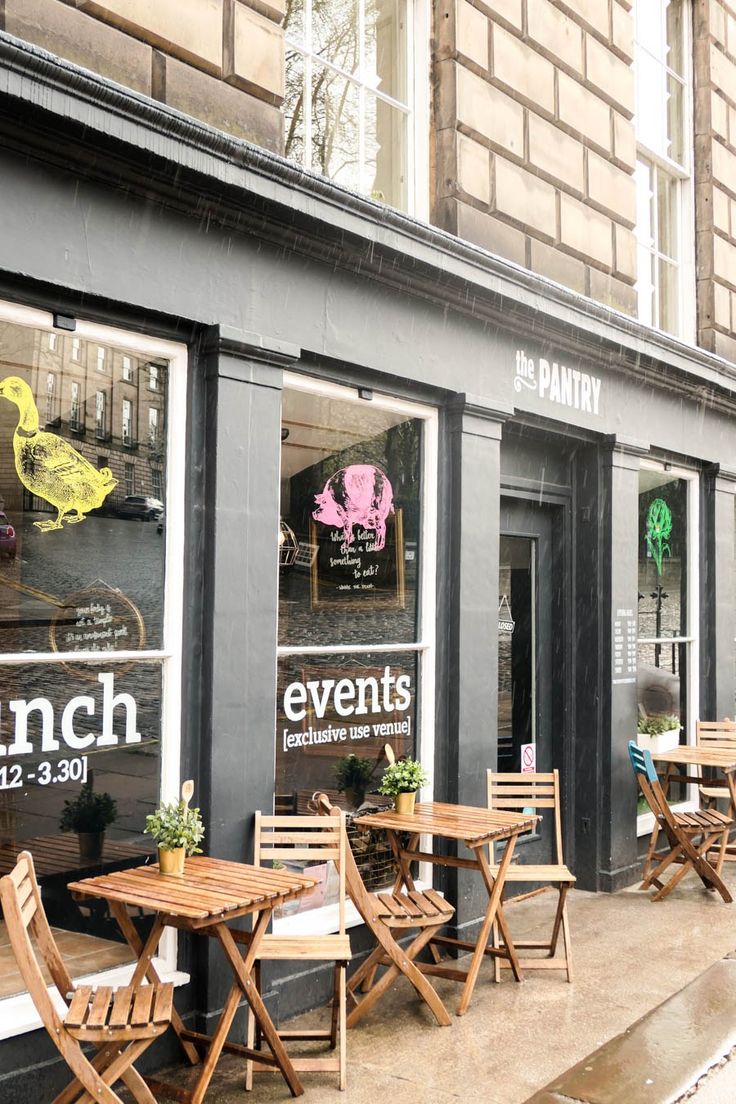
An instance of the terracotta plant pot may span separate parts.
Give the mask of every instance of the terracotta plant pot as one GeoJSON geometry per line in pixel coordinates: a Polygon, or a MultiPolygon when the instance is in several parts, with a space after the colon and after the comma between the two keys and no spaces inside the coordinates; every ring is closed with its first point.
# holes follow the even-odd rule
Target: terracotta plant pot
{"type": "Polygon", "coordinates": [[[416,794],[416,790],[410,793],[405,792],[395,795],[395,811],[402,815],[413,815],[415,806],[416,794]]]}
{"type": "Polygon", "coordinates": [[[160,873],[170,875],[183,875],[184,869],[185,851],[184,847],[169,850],[159,847],[158,852],[160,873]]]}

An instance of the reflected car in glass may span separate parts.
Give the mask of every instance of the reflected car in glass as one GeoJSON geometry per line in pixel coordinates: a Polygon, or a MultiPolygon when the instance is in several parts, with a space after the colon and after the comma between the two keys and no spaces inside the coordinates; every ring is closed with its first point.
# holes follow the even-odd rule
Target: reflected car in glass
{"type": "Polygon", "coordinates": [[[15,530],[4,513],[0,512],[0,553],[5,555],[12,559],[16,557],[16,535],[15,530]]]}
{"type": "Polygon", "coordinates": [[[125,518],[134,518],[147,521],[163,519],[164,509],[164,504],[158,499],[149,496],[137,495],[128,495],[117,509],[118,515],[125,518]]]}

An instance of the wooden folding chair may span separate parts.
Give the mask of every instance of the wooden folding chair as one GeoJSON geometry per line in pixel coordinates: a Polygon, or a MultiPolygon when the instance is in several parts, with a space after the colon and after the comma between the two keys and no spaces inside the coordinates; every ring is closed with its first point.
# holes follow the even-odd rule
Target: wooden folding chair
{"type": "MultiPolygon", "coordinates": [[[[488,807],[492,809],[527,810],[552,809],[554,821],[554,862],[550,864],[513,864],[508,867],[505,886],[515,883],[543,883],[535,888],[511,898],[506,903],[515,903],[551,890],[557,890],[558,898],[550,939],[546,941],[513,941],[517,950],[542,950],[547,952],[547,957],[520,957],[519,964],[523,970],[544,969],[565,969],[568,982],[572,982],[572,958],[566,899],[569,889],[575,884],[576,878],[564,863],[563,854],[560,803],[559,772],[555,770],[547,773],[499,773],[487,770],[488,807]],[[556,959],[556,954],[560,932],[563,940],[564,958],[556,959]]],[[[495,981],[500,980],[500,969],[511,965],[510,961],[494,955],[495,981]]],[[[493,946],[498,946],[499,936],[498,928],[494,923],[493,946]]],[[[496,877],[498,866],[493,865],[490,872],[496,877]]]]}
{"type": "MultiPolygon", "coordinates": [[[[301,816],[263,815],[259,810],[255,815],[255,836],[254,861],[256,865],[308,861],[335,864],[338,876],[338,931],[324,935],[268,934],[263,937],[257,953],[256,977],[260,988],[260,964],[263,960],[284,961],[335,961],[335,973],[331,1023],[327,1029],[288,1029],[278,1031],[282,1040],[328,1040],[331,1051],[337,1049],[337,1056],[289,1056],[296,1071],[336,1071],[339,1076],[339,1088],[344,1091],[346,1084],[346,972],[351,953],[350,943],[345,924],[345,879],[346,825],[344,812],[328,823],[318,816],[301,816]]],[[[272,1064],[262,1064],[248,1059],[246,1069],[246,1089],[251,1090],[253,1070],[279,1072],[272,1064]]],[[[247,1046],[252,1047],[256,1039],[254,1016],[249,1013],[247,1046]]]]}
{"type": "MultiPolygon", "coordinates": [[[[733,751],[736,746],[736,722],[726,718],[721,721],[696,721],[696,745],[711,747],[726,747],[733,751]]],[[[707,808],[714,808],[718,800],[731,800],[727,782],[722,778],[707,779],[706,783],[699,786],[700,795],[707,808]]],[[[731,809],[732,815],[735,810],[731,809]]]]}
{"type": "Polygon", "coordinates": [[[171,984],[122,988],[74,986],[56,945],[43,908],[31,854],[23,851],[11,873],[0,879],[0,899],[11,946],[27,989],[50,1037],[75,1077],[51,1104],[85,1104],[91,1100],[101,1104],[123,1104],[111,1086],[121,1079],[138,1104],[156,1104],[155,1098],[132,1064],[154,1040],[167,1029],[172,1015],[173,988],[171,984]],[[66,1007],[62,1017],[42,973],[39,957],[66,1007]],[[84,1042],[96,1047],[95,1055],[88,1059],[81,1047],[84,1042]]]}
{"type": "Polygon", "coordinates": [[[657,774],[649,751],[638,747],[634,741],[629,741],[628,748],[630,759],[642,792],[655,818],[655,828],[666,835],[670,851],[653,855],[654,860],[660,860],[652,871],[645,867],[646,873],[640,888],[647,889],[654,885],[659,889],[651,900],[659,901],[668,895],[691,868],[696,872],[707,889],[716,888],[727,903],[731,903],[732,897],[720,876],[730,829],[734,820],[717,810],[697,810],[692,812],[676,813],[671,809],[657,774]],[[718,858],[714,866],[708,861],[707,852],[714,847],[718,840],[718,858]],[[661,876],[674,863],[680,867],[666,882],[661,882],[661,876]]]}
{"type": "MultiPolygon", "coordinates": [[[[428,1006],[440,1026],[449,1026],[451,1021],[444,1004],[422,971],[431,972],[432,964],[420,966],[414,961],[422,949],[454,914],[454,907],[433,890],[416,891],[405,894],[398,892],[369,893],[362,880],[349,845],[345,857],[345,874],[348,893],[366,925],[377,941],[377,946],[349,980],[347,988],[348,998],[353,1005],[347,1019],[347,1026],[352,1027],[369,1011],[400,975],[405,976],[428,1006]],[[419,928],[418,933],[407,947],[400,946],[395,935],[419,928]],[[385,972],[376,981],[377,969],[386,966],[385,972]],[[357,994],[359,986],[364,995],[359,998],[357,994]]],[[[324,816],[338,817],[340,811],[332,805],[324,792],[315,796],[318,811],[324,816]]]]}

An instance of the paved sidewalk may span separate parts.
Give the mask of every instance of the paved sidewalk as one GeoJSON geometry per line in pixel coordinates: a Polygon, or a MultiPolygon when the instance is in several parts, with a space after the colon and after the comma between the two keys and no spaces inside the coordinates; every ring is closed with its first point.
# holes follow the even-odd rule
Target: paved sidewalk
{"type": "MultiPolygon", "coordinates": [[[[446,1104],[458,1100],[488,1104],[522,1104],[529,1096],[623,1030],[736,948],[736,905],[726,906],[718,896],[705,892],[697,878],[687,877],[666,901],[655,904],[635,889],[612,895],[572,892],[569,897],[575,980],[567,985],[562,971],[528,973],[522,984],[514,983],[509,971],[503,971],[501,985],[492,983],[492,962],[484,963],[469,1012],[446,1028],[439,1028],[405,981],[400,982],[348,1036],[348,1088],[340,1094],[334,1075],[304,1073],[305,1097],[321,1104],[374,1104],[390,1096],[393,1104],[446,1104]]],[[[243,1104],[244,1067],[241,1059],[228,1055],[221,1060],[205,1104],[243,1104]]],[[[732,1104],[736,1099],[736,1061],[706,1077],[692,1099],[698,1104],[732,1104]]],[[[540,918],[551,924],[554,896],[546,894],[508,909],[512,930],[519,939],[534,932],[540,918]]],[[[257,1073],[252,1103],[290,1100],[287,1086],[278,1075],[257,1073]]],[[[451,1012],[458,1006],[460,986],[441,979],[433,980],[451,1012]]],[[[176,1081],[183,1086],[188,1082],[189,1070],[177,1066],[176,1081]]],[[[736,864],[727,865],[727,881],[736,889],[736,864]]]]}

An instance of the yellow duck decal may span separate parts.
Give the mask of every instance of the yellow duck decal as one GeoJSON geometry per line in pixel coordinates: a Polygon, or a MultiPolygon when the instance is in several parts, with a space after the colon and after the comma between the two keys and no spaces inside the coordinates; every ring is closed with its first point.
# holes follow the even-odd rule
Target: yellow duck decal
{"type": "Polygon", "coordinates": [[[22,484],[30,493],[45,500],[58,510],[56,519],[33,522],[42,531],[61,529],[65,520],[68,524],[81,522],[90,510],[100,507],[107,496],[117,484],[109,468],[96,469],[66,441],[54,433],[40,430],[38,412],[30,386],[19,377],[10,376],[0,381],[0,395],[16,405],[20,414],[13,440],[16,471],[22,484]]]}

